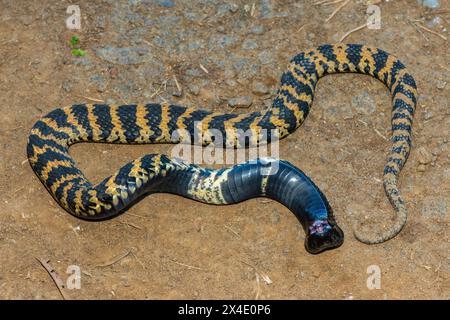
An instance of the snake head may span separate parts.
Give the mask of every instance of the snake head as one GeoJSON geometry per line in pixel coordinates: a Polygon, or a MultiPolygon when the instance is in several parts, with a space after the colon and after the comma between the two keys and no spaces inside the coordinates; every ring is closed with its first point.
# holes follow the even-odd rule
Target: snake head
{"type": "Polygon", "coordinates": [[[335,248],[341,246],[344,240],[344,234],[342,230],[336,224],[331,221],[325,220],[316,220],[308,229],[308,234],[305,240],[305,247],[308,252],[312,254],[317,254],[323,251],[335,248]]]}

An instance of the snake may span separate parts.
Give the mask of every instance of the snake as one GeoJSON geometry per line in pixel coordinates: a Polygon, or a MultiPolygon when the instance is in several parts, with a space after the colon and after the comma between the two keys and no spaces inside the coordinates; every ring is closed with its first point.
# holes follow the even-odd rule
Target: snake
{"type": "Polygon", "coordinates": [[[242,113],[225,113],[167,103],[158,103],[115,105],[111,104],[77,104],[55,109],[36,121],[30,132],[27,145],[27,156],[32,169],[49,192],[64,209],[74,216],[88,220],[103,220],[117,216],[148,194],[162,192],[175,194],[206,203],[222,205],[236,203],[255,197],[266,197],[282,203],[294,213],[306,232],[305,247],[308,252],[315,253],[338,247],[343,243],[344,235],[337,223],[328,201],[316,184],[302,171],[287,161],[262,157],[226,168],[216,169],[206,168],[162,154],[148,154],[126,164],[115,173],[96,184],[90,183],[69,153],[69,147],[75,143],[88,142],[127,144],[172,143],[187,143],[203,145],[221,144],[225,147],[240,148],[262,145],[287,136],[301,126],[310,110],[318,80],[325,75],[340,73],[359,73],[369,75],[383,82],[390,91],[392,99],[391,125],[392,129],[391,147],[383,173],[383,184],[385,193],[396,213],[395,217],[387,228],[368,234],[357,228],[353,232],[357,240],[367,244],[381,243],[394,237],[401,231],[407,220],[407,210],[398,188],[398,176],[409,156],[412,142],[412,124],[417,98],[417,88],[413,77],[399,59],[379,48],[360,44],[324,44],[301,52],[291,59],[282,77],[270,108],[265,110],[242,113]],[[222,141],[216,141],[214,131],[223,137],[222,141]]]}

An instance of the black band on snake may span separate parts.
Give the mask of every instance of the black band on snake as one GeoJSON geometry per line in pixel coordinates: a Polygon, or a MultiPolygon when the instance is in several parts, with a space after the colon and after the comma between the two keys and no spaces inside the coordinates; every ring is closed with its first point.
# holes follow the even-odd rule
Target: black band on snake
{"type": "Polygon", "coordinates": [[[396,212],[396,219],[386,232],[368,236],[357,229],[353,232],[358,240],[370,244],[383,242],[398,234],[406,222],[407,212],[397,186],[397,178],[409,155],[411,146],[411,129],[417,94],[415,81],[400,61],[395,57],[378,48],[355,44],[325,45],[300,53],[291,60],[281,79],[281,83],[271,108],[267,111],[236,114],[220,113],[168,104],[129,105],[80,104],[54,110],[36,122],[31,131],[27,148],[28,159],[34,171],[58,203],[71,214],[84,219],[99,220],[116,216],[144,195],[153,192],[169,192],[212,204],[226,204],[239,202],[254,197],[269,197],[285,205],[298,217],[306,232],[305,246],[309,252],[315,253],[342,245],[344,235],[335,221],[326,198],[313,182],[297,168],[283,160],[260,159],[237,165],[227,169],[212,170],[189,164],[158,154],[147,155],[125,165],[116,173],[93,186],[78,168],[68,151],[69,146],[78,142],[95,142],[133,144],[181,142],[182,138],[174,140],[174,133],[179,130],[187,131],[192,141],[207,145],[213,142],[211,131],[216,129],[223,135],[226,147],[244,147],[287,136],[302,124],[310,110],[317,81],[326,74],[350,72],[368,74],[382,81],[391,91],[393,104],[392,113],[392,147],[384,170],[383,181],[386,194],[396,212]],[[239,130],[252,133],[249,139],[242,141],[237,134],[239,130]],[[275,163],[278,168],[277,172],[266,173],[275,163]],[[261,131],[268,133],[266,141],[261,140],[261,131]],[[271,130],[277,131],[276,138],[270,135],[271,130]],[[201,136],[195,136],[195,132],[201,132],[201,136]]]}

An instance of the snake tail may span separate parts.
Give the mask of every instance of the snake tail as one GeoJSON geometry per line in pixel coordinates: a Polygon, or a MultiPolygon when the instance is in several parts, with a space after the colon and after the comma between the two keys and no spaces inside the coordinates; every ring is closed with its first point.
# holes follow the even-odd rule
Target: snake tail
{"type": "Polygon", "coordinates": [[[282,105],[290,110],[297,110],[300,114],[297,118],[300,126],[309,111],[314,89],[319,78],[328,74],[349,72],[367,74],[381,81],[389,88],[392,98],[392,108],[391,121],[392,133],[391,140],[392,146],[383,173],[383,186],[388,199],[396,212],[395,221],[384,231],[379,230],[366,235],[359,226],[354,228],[354,235],[360,241],[367,244],[375,244],[384,242],[396,236],[402,229],[406,223],[407,217],[407,210],[398,188],[398,177],[409,156],[412,144],[412,124],[417,101],[417,87],[414,79],[400,60],[387,52],[378,48],[355,44],[339,44],[335,45],[324,45],[311,50],[300,53],[292,59],[287,71],[282,76],[282,84],[274,101],[274,105],[282,105]],[[295,109],[295,105],[300,106],[295,109]]]}

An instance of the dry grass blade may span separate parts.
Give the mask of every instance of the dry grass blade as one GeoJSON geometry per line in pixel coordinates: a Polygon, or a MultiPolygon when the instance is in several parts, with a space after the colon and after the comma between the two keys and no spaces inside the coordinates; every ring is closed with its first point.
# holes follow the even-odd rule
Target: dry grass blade
{"type": "Polygon", "coordinates": [[[86,96],[81,96],[84,98],[92,101],[97,102],[103,103],[104,101],[105,100],[90,97],[86,96]]]}
{"type": "Polygon", "coordinates": [[[374,132],[383,139],[387,141],[388,140],[386,136],[381,133],[380,131],[375,128],[372,130],[376,131],[374,132]]]}
{"type": "Polygon", "coordinates": [[[250,14],[251,17],[253,17],[255,13],[256,5],[254,2],[251,7],[250,14]]]}
{"type": "Polygon", "coordinates": [[[339,41],[340,42],[341,42],[345,39],[351,34],[355,32],[365,28],[367,25],[366,23],[353,29],[344,34],[339,41]]]}
{"type": "Polygon", "coordinates": [[[133,216],[145,219],[147,219],[149,218],[141,215],[140,215],[132,213],[127,213],[127,215],[133,216]]]}
{"type": "Polygon", "coordinates": [[[99,265],[96,266],[98,267],[107,267],[112,265],[116,263],[126,257],[131,253],[131,250],[127,250],[127,251],[123,253],[109,261],[99,265]]]}
{"type": "Polygon", "coordinates": [[[327,0],[321,0],[323,1],[319,1],[312,4],[315,6],[320,5],[329,5],[339,3],[345,1],[343,0],[337,0],[333,1],[327,0]]]}
{"type": "Polygon", "coordinates": [[[203,270],[205,269],[198,267],[182,263],[175,260],[170,260],[174,263],[188,268],[190,269],[203,270]]]}
{"type": "Polygon", "coordinates": [[[346,1],[336,8],[332,13],[325,21],[328,22],[345,6],[349,3],[350,0],[346,0],[346,1]]]}
{"type": "Polygon", "coordinates": [[[254,300],[258,300],[260,296],[261,291],[260,282],[260,278],[258,273],[256,272],[255,271],[256,282],[255,293],[256,291],[254,300]]]}
{"type": "Polygon", "coordinates": [[[142,228],[130,222],[126,221],[121,221],[120,224],[124,224],[123,225],[132,227],[139,230],[142,230],[142,228]]]}
{"type": "Polygon", "coordinates": [[[176,76],[174,74],[173,78],[176,86],[180,94],[182,91],[182,89],[178,81],[176,76]]]}
{"type": "Polygon", "coordinates": [[[201,64],[199,64],[200,68],[206,73],[209,74],[209,71],[205,68],[207,67],[205,67],[201,64]]]}
{"type": "Polygon", "coordinates": [[[418,28],[416,24],[412,21],[410,21],[412,20],[408,21],[411,26],[428,42],[429,42],[429,40],[421,29],[418,28]]]}
{"type": "Polygon", "coordinates": [[[232,233],[238,238],[240,239],[241,237],[238,232],[237,232],[230,227],[224,224],[224,227],[232,233]]]}
{"type": "Polygon", "coordinates": [[[253,268],[261,277],[266,284],[269,285],[273,282],[272,281],[268,275],[260,270],[255,266],[243,260],[238,260],[241,262],[253,268]]]}

